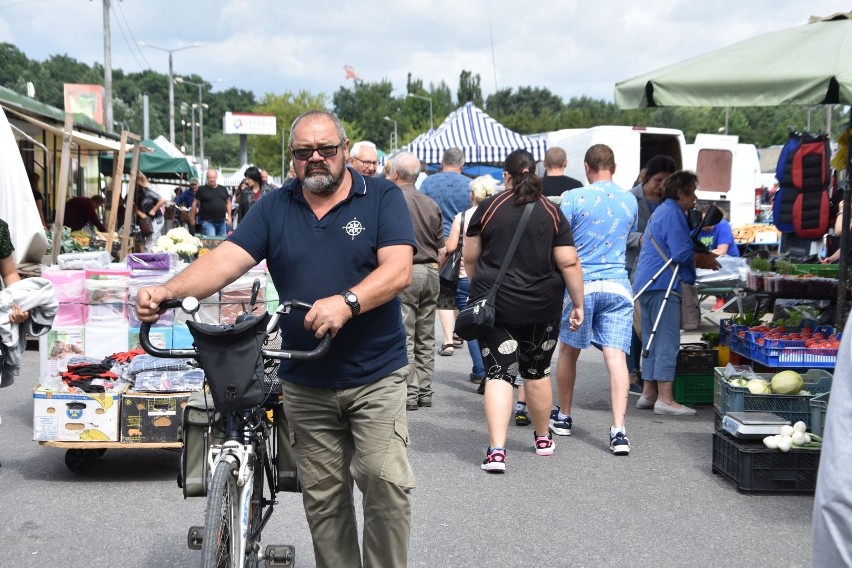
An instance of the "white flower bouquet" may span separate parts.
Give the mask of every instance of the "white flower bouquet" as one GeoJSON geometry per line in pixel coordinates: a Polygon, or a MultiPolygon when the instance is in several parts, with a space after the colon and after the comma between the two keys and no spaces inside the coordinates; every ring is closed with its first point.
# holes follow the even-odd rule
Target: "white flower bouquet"
{"type": "Polygon", "coordinates": [[[152,249],[155,252],[173,252],[186,261],[194,259],[202,245],[201,241],[197,238],[189,233],[187,229],[182,227],[178,227],[170,230],[164,235],[159,238],[152,249]]]}

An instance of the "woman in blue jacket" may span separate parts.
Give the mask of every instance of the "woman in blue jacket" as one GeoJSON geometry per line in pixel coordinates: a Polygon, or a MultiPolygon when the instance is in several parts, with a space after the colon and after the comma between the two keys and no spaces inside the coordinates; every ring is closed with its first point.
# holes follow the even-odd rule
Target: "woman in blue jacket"
{"type": "MultiPolygon", "coordinates": [[[[644,383],[643,392],[636,404],[637,408],[653,408],[655,414],[682,416],[694,415],[696,411],[673,401],[674,374],[680,343],[681,283],[694,284],[697,257],[686,213],[695,206],[698,178],[693,172],[679,171],[671,175],[663,182],[662,201],[651,217],[642,237],[642,244],[634,277],[634,293],[643,288],[670,258],[674,261],[640,297],[642,339],[647,342],[658,314],[663,312],[647,358],[643,359],[642,372],[644,383]],[[677,277],[672,287],[672,292],[663,306],[663,299],[676,267],[678,267],[677,277]]],[[[714,255],[701,254],[701,268],[719,268],[714,255]]]]}

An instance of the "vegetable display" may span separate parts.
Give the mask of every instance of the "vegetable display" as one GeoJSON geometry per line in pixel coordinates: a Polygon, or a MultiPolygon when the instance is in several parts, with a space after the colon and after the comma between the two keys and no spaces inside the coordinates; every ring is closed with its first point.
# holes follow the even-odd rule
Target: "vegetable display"
{"type": "Polygon", "coordinates": [[[814,434],[807,433],[807,427],[804,422],[798,421],[792,426],[788,425],[782,426],[778,435],[765,437],[763,440],[764,445],[769,449],[777,449],[783,452],[787,452],[791,450],[820,450],[822,446],[822,438],[814,434]]]}

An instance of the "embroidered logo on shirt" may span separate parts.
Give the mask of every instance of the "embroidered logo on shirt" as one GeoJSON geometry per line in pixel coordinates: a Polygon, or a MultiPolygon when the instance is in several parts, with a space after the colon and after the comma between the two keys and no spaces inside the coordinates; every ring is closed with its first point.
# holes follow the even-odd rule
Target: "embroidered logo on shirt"
{"type": "Polygon", "coordinates": [[[364,227],[357,218],[353,218],[353,220],[348,222],[343,228],[348,235],[353,239],[366,229],[364,227]]]}

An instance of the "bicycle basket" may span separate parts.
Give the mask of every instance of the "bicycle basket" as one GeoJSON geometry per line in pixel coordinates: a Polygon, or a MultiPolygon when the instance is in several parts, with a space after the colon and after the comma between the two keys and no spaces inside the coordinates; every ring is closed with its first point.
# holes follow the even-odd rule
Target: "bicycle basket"
{"type": "Polygon", "coordinates": [[[262,355],[262,349],[266,336],[266,329],[270,316],[266,312],[263,316],[231,325],[214,325],[187,321],[188,328],[193,337],[200,365],[204,371],[217,410],[223,411],[242,410],[263,404],[267,398],[263,388],[264,376],[264,363],[262,355]]]}

